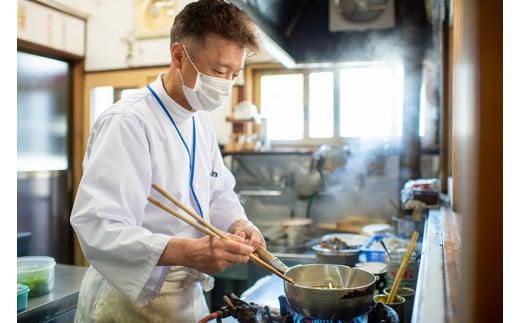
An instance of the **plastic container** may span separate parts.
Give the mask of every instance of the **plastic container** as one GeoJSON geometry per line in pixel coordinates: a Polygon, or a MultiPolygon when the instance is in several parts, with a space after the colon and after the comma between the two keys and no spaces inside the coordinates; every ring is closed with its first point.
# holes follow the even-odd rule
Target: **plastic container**
{"type": "Polygon", "coordinates": [[[22,284],[18,284],[17,291],[17,311],[19,312],[23,311],[27,308],[28,298],[28,294],[30,290],[28,286],[22,284]]]}
{"type": "MultiPolygon", "coordinates": [[[[416,249],[412,254],[409,261],[408,265],[401,279],[400,287],[410,288],[415,290],[417,282],[419,268],[418,255],[420,254],[416,249]]],[[[402,261],[406,253],[406,248],[400,248],[395,250],[390,251],[391,256],[393,261],[392,261],[387,257],[386,261],[388,268],[388,286],[391,286],[398,272],[402,261]]]]}
{"type": "Polygon", "coordinates": [[[30,288],[29,297],[34,297],[44,295],[50,293],[54,287],[54,271],[56,263],[54,259],[50,257],[34,256],[28,257],[19,257],[17,260],[17,279],[18,283],[26,285],[30,288]]]}

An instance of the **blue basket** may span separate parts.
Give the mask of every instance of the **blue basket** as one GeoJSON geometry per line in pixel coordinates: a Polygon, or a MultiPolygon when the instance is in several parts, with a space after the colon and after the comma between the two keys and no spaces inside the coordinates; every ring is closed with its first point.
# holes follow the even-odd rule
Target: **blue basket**
{"type": "Polygon", "coordinates": [[[380,249],[374,249],[369,247],[375,242],[381,241],[386,236],[382,235],[375,235],[368,239],[364,246],[360,249],[361,252],[360,257],[360,261],[369,262],[385,262],[385,251],[380,249]]]}

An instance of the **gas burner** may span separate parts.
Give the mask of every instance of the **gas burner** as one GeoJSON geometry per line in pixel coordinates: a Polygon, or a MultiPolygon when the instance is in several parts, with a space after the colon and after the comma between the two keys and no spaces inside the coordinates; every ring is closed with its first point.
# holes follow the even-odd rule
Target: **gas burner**
{"type": "Polygon", "coordinates": [[[241,323],[340,323],[398,323],[398,317],[395,311],[391,308],[381,303],[374,304],[366,314],[357,317],[349,321],[333,320],[325,320],[308,318],[292,310],[285,296],[278,297],[279,305],[280,310],[266,306],[262,306],[254,303],[249,303],[242,300],[233,294],[224,296],[224,300],[227,305],[221,308],[217,311],[201,319],[198,323],[206,323],[215,320],[220,323],[223,318],[232,316],[241,323]]]}
{"type": "Polygon", "coordinates": [[[368,315],[366,314],[359,316],[348,321],[334,320],[327,320],[311,318],[306,317],[298,313],[292,309],[285,296],[281,296],[278,298],[280,306],[280,312],[282,315],[291,316],[294,323],[368,323],[368,315]]]}

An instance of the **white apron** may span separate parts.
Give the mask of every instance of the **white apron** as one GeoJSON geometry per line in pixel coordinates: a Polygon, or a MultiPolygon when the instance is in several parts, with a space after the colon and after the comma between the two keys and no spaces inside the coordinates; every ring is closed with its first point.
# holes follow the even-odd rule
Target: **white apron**
{"type": "Polygon", "coordinates": [[[82,282],[75,319],[75,323],[97,323],[120,322],[130,323],[137,322],[165,322],[178,323],[185,322],[196,322],[203,317],[209,314],[209,312],[203,293],[212,289],[214,280],[212,277],[187,267],[173,266],[167,274],[159,295],[144,306],[138,306],[129,298],[125,296],[118,291],[92,267],[89,268],[82,282]]]}

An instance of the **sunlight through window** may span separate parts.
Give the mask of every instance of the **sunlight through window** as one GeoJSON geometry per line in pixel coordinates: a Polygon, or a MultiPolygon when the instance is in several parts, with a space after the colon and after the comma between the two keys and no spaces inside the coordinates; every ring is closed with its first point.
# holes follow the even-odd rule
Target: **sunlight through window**
{"type": "Polygon", "coordinates": [[[334,112],[333,97],[334,93],[333,80],[333,72],[316,72],[309,74],[309,136],[315,138],[332,138],[334,131],[334,112]]]}
{"type": "Polygon", "coordinates": [[[399,66],[365,66],[344,68],[340,72],[340,136],[345,137],[378,138],[400,136],[402,132],[403,79],[403,69],[399,66]]]}
{"type": "Polygon", "coordinates": [[[261,111],[262,117],[267,119],[267,135],[269,139],[276,140],[299,140],[303,138],[303,126],[304,122],[303,113],[303,74],[283,74],[281,75],[265,75],[261,77],[261,111]]]}

